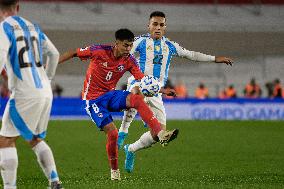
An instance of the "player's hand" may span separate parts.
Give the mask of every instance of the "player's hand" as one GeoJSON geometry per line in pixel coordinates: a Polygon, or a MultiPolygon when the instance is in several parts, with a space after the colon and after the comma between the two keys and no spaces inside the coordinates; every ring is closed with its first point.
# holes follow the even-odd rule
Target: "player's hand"
{"type": "Polygon", "coordinates": [[[227,57],[219,56],[220,57],[215,57],[215,62],[218,63],[224,63],[228,65],[232,65],[231,66],[233,65],[233,60],[232,59],[227,57]]]}
{"type": "Polygon", "coordinates": [[[176,97],[176,91],[174,89],[168,88],[161,88],[160,92],[168,96],[171,96],[176,97]]]}

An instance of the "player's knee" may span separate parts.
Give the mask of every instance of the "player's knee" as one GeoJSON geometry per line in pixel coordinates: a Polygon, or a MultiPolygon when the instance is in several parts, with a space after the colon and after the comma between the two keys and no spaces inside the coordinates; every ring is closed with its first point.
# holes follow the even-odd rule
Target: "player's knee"
{"type": "Polygon", "coordinates": [[[17,137],[8,137],[0,136],[0,148],[15,147],[15,143],[17,139],[17,137]]]}
{"type": "Polygon", "coordinates": [[[32,138],[34,139],[28,142],[32,148],[39,144],[42,140],[43,139],[37,138],[32,138]]]}
{"type": "Polygon", "coordinates": [[[132,107],[135,108],[141,104],[142,103],[144,103],[144,97],[142,95],[136,94],[131,94],[130,101],[132,107]]]}

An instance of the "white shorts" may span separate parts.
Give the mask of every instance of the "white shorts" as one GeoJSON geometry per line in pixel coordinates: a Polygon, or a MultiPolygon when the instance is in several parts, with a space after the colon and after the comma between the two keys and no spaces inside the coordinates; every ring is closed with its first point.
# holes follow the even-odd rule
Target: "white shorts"
{"type": "Polygon", "coordinates": [[[31,99],[10,99],[7,104],[5,110],[3,117],[2,123],[2,127],[0,133],[0,135],[7,137],[15,137],[20,135],[26,140],[31,141],[34,137],[41,138],[45,138],[48,123],[52,104],[52,98],[35,98],[31,99]]]}
{"type": "MultiPolygon", "coordinates": [[[[160,93],[158,96],[149,97],[145,97],[144,100],[149,106],[153,112],[155,116],[161,124],[166,125],[166,115],[165,108],[163,103],[162,96],[160,93]]],[[[130,77],[128,80],[128,83],[127,90],[130,91],[134,88],[132,87],[139,86],[140,82],[134,79],[134,77],[130,77]]]]}

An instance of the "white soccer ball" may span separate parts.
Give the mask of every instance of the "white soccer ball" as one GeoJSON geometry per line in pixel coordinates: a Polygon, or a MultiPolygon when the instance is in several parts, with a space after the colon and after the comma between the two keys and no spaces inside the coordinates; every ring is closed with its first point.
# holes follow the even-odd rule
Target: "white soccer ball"
{"type": "Polygon", "coordinates": [[[161,88],[161,85],[158,79],[158,78],[155,77],[151,75],[148,75],[144,76],[141,80],[139,87],[140,91],[146,96],[154,96],[158,94],[161,88]]]}

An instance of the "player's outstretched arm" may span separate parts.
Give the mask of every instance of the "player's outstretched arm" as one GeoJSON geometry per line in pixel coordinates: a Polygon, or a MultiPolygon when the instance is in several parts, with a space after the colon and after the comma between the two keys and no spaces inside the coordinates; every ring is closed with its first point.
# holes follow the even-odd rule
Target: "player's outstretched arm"
{"type": "Polygon", "coordinates": [[[180,46],[178,43],[172,42],[172,43],[175,47],[177,56],[187,58],[187,59],[199,62],[207,62],[224,63],[232,66],[233,62],[234,61],[230,58],[221,56],[213,56],[201,53],[200,52],[190,51],[180,46]]]}
{"type": "Polygon", "coordinates": [[[215,62],[218,63],[224,63],[228,65],[231,65],[232,67],[233,63],[233,60],[230,58],[221,56],[217,57],[216,55],[215,60],[215,62]]]}
{"type": "Polygon", "coordinates": [[[61,55],[60,54],[59,63],[60,64],[72,58],[77,56],[77,51],[75,50],[70,50],[66,52],[61,55]]]}

